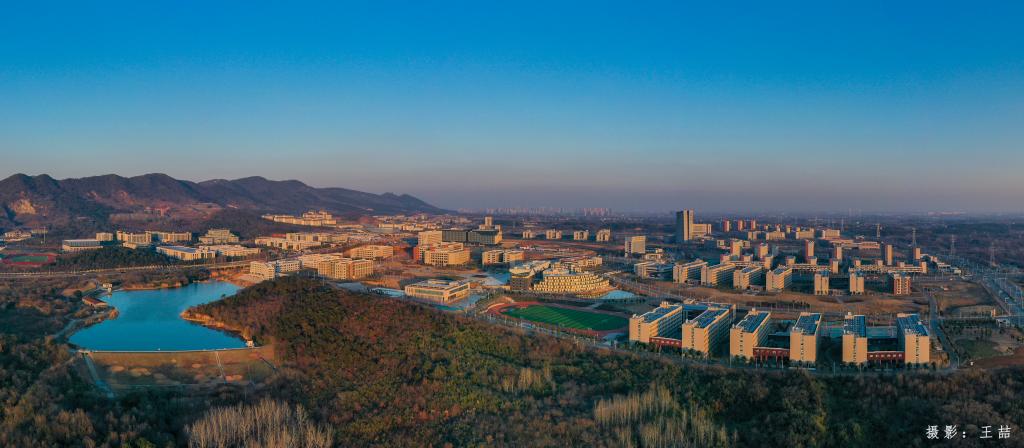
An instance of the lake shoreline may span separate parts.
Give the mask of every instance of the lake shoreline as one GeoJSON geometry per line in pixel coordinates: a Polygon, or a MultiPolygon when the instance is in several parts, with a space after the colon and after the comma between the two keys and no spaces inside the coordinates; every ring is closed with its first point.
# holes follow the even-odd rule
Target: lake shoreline
{"type": "Polygon", "coordinates": [[[222,325],[209,325],[192,317],[188,312],[192,307],[217,301],[234,294],[242,288],[233,282],[216,279],[208,279],[186,283],[164,284],[159,287],[141,288],[137,286],[114,291],[105,296],[111,311],[96,315],[89,325],[78,328],[66,336],[69,343],[84,350],[127,351],[162,351],[228,349],[247,347],[250,342],[241,330],[222,325]]]}

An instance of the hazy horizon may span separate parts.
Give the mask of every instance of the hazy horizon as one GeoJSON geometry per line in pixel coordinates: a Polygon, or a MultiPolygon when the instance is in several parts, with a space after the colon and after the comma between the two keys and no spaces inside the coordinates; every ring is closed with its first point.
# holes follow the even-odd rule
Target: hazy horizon
{"type": "Polygon", "coordinates": [[[1024,5],[957,6],[900,4],[875,9],[816,4],[799,7],[653,4],[641,9],[617,3],[519,4],[500,10],[479,4],[325,5],[294,9],[256,4],[202,5],[203,15],[186,8],[126,2],[106,5],[70,4],[57,9],[28,3],[9,6],[0,20],[0,137],[6,173],[49,174],[60,179],[114,173],[129,176],[159,171],[186,180],[259,176],[374,192],[408,193],[444,208],[529,207],[605,207],[625,211],[691,209],[730,211],[945,211],[1018,213],[1024,211],[1024,125],[1024,36],[1018,31],[1024,5]]]}

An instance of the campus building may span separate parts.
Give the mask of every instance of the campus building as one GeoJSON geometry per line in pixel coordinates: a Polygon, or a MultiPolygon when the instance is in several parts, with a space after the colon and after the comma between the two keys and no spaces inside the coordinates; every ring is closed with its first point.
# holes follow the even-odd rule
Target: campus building
{"type": "Polygon", "coordinates": [[[829,295],[831,291],[830,290],[829,279],[830,281],[830,272],[826,270],[819,270],[814,273],[814,295],[829,295]]]}
{"type": "Polygon", "coordinates": [[[653,261],[644,261],[634,264],[634,274],[641,278],[668,279],[673,275],[675,265],[671,263],[665,263],[651,260],[653,261]]]}
{"type": "Polygon", "coordinates": [[[635,236],[627,237],[624,244],[624,251],[626,256],[637,254],[642,254],[646,253],[646,237],[642,235],[635,236]]]}
{"type": "Polygon", "coordinates": [[[682,348],[693,350],[708,356],[714,353],[729,335],[729,329],[731,325],[732,307],[710,307],[695,318],[686,320],[682,327],[682,348]]]}
{"type": "Polygon", "coordinates": [[[96,239],[69,239],[64,241],[63,239],[61,249],[63,253],[72,253],[103,248],[104,246],[103,241],[96,239]]]}
{"type": "Polygon", "coordinates": [[[235,244],[240,242],[240,238],[227,229],[209,229],[206,234],[199,237],[198,240],[200,244],[205,245],[235,244]]]}
{"type": "Polygon", "coordinates": [[[462,243],[443,243],[438,245],[420,246],[417,247],[419,253],[422,257],[422,262],[427,265],[440,266],[459,266],[468,264],[470,261],[470,251],[464,247],[462,243]]]}
{"type": "Polygon", "coordinates": [[[386,245],[366,245],[351,249],[349,252],[350,258],[363,259],[380,259],[392,257],[394,254],[394,247],[386,245]]]}
{"type": "Polygon", "coordinates": [[[727,262],[712,266],[706,265],[701,268],[701,285],[706,286],[716,286],[724,283],[730,280],[736,267],[734,264],[727,262]]]}
{"type": "Polygon", "coordinates": [[[316,269],[318,274],[326,278],[334,280],[352,280],[364,278],[373,274],[373,261],[368,259],[336,258],[316,263],[316,269]]]}
{"type": "Polygon", "coordinates": [[[813,364],[817,362],[818,344],[821,335],[822,325],[822,315],[818,313],[801,312],[797,320],[790,333],[790,344],[789,353],[791,361],[813,364]]]}
{"type": "Polygon", "coordinates": [[[734,324],[730,330],[729,338],[730,340],[730,355],[735,357],[750,358],[754,358],[754,348],[762,345],[768,334],[770,312],[764,311],[760,311],[752,309],[739,323],[734,324]]]}
{"type": "Polygon", "coordinates": [[[589,231],[585,230],[578,230],[573,232],[573,240],[576,241],[587,241],[589,238],[589,231]]]}
{"type": "Polygon", "coordinates": [[[550,267],[551,262],[547,260],[537,260],[519,264],[509,269],[510,276],[509,283],[509,289],[513,291],[521,291],[530,290],[542,271],[550,267]]]}
{"type": "Polygon", "coordinates": [[[899,272],[891,272],[889,276],[892,295],[909,295],[911,292],[911,277],[905,273],[899,272]]]}
{"type": "Polygon", "coordinates": [[[781,266],[773,270],[768,271],[766,275],[766,291],[782,291],[789,288],[792,282],[792,277],[793,269],[788,266],[781,266]]]}
{"type": "Polygon", "coordinates": [[[747,266],[733,272],[733,288],[740,290],[745,290],[755,286],[759,286],[763,283],[765,276],[765,270],[760,266],[747,266]]]}
{"type": "Polygon", "coordinates": [[[522,231],[522,239],[532,239],[536,237],[536,233],[532,230],[527,229],[522,231]]]}
{"type": "Polygon", "coordinates": [[[542,273],[542,278],[534,284],[532,289],[539,292],[571,294],[572,293],[583,293],[601,290],[610,289],[610,281],[591,272],[583,271],[575,271],[565,267],[560,266],[546,269],[542,273]]]}
{"type": "Polygon", "coordinates": [[[481,261],[483,265],[506,264],[511,264],[525,259],[525,253],[521,250],[509,250],[498,249],[481,252],[481,261]]]}
{"type": "Polygon", "coordinates": [[[607,229],[602,229],[597,231],[595,238],[596,242],[607,242],[611,241],[611,231],[607,229]]]}
{"type": "Polygon", "coordinates": [[[197,248],[178,246],[157,246],[156,252],[170,257],[185,261],[194,261],[208,259],[212,259],[216,257],[216,252],[205,248],[197,248]]]}
{"type": "Polygon", "coordinates": [[[930,339],[928,330],[917,314],[899,313],[896,320],[897,328],[897,338],[904,355],[903,359],[905,363],[922,364],[930,362],[930,339]]]}
{"type": "Polygon", "coordinates": [[[439,230],[428,230],[417,233],[417,245],[426,245],[439,244],[443,242],[443,232],[439,230]]]}
{"type": "Polygon", "coordinates": [[[562,238],[562,232],[558,230],[556,230],[550,229],[552,230],[547,230],[545,233],[545,238],[548,240],[561,240],[562,238]]]}
{"type": "Polygon", "coordinates": [[[672,278],[674,283],[700,282],[702,269],[708,265],[707,261],[700,260],[696,260],[688,263],[677,264],[673,267],[672,278]]]}
{"type": "Polygon", "coordinates": [[[694,210],[690,209],[679,211],[676,214],[676,224],[675,229],[676,241],[679,242],[690,241],[693,236],[694,214],[694,210]]]}
{"type": "Polygon", "coordinates": [[[471,292],[470,283],[467,281],[456,281],[436,280],[432,279],[408,285],[404,289],[405,294],[411,297],[427,300],[438,303],[445,304],[462,299],[469,296],[471,292]]]}
{"type": "Polygon", "coordinates": [[[302,266],[300,261],[296,259],[289,259],[285,260],[280,260],[269,262],[250,262],[250,274],[264,280],[268,280],[273,279],[293,273],[301,270],[302,266]]]}
{"type": "Polygon", "coordinates": [[[190,243],[193,239],[193,234],[190,232],[176,232],[154,231],[147,231],[144,233],[149,234],[149,241],[163,244],[180,243],[190,243]]]}
{"type": "Polygon", "coordinates": [[[323,210],[318,211],[307,211],[298,217],[290,215],[276,215],[272,214],[262,215],[263,219],[271,220],[271,221],[290,224],[308,226],[333,226],[337,224],[337,220],[329,213],[323,210]]]}
{"type": "Polygon", "coordinates": [[[657,308],[641,315],[632,315],[629,322],[629,339],[636,342],[649,343],[652,337],[669,337],[677,335],[681,327],[684,314],[683,305],[663,302],[657,308]]]}
{"type": "Polygon", "coordinates": [[[213,245],[199,246],[203,249],[215,252],[216,256],[225,257],[243,257],[257,255],[261,252],[259,248],[251,248],[238,245],[232,245],[223,244],[219,245],[213,245]]]}
{"type": "Polygon", "coordinates": [[[860,365],[866,363],[868,359],[868,343],[866,319],[864,315],[853,315],[849,313],[844,318],[841,340],[842,338],[842,359],[843,363],[860,365]]]}
{"type": "Polygon", "coordinates": [[[865,293],[865,276],[862,271],[857,270],[849,272],[849,295],[861,295],[865,293]]]}

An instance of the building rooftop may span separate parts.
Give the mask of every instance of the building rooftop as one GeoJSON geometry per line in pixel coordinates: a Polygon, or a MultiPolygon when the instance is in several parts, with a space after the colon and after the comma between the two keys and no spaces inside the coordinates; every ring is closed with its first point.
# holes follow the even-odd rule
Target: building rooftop
{"type": "Polygon", "coordinates": [[[843,334],[852,334],[861,337],[866,337],[867,335],[866,319],[864,315],[857,315],[853,316],[847,316],[843,325],[843,334]]]}
{"type": "Polygon", "coordinates": [[[698,328],[705,328],[712,324],[719,316],[726,314],[730,310],[721,308],[709,308],[694,319],[692,320],[698,328]]]}
{"type": "Polygon", "coordinates": [[[648,323],[653,322],[663,317],[669,313],[680,308],[682,305],[675,304],[668,306],[661,306],[641,315],[640,318],[642,318],[644,323],[648,323]]]}
{"type": "Polygon", "coordinates": [[[170,246],[161,246],[162,248],[179,252],[190,253],[190,254],[197,253],[198,249],[190,247],[180,246],[176,246],[172,245],[170,246]]]}
{"type": "Polygon", "coordinates": [[[924,336],[928,336],[929,334],[927,327],[922,322],[917,314],[907,314],[897,316],[897,327],[906,334],[911,334],[924,336]]]}
{"type": "Polygon", "coordinates": [[[738,323],[734,326],[741,328],[745,332],[749,333],[753,332],[763,324],[769,318],[769,312],[760,311],[762,312],[753,311],[749,313],[738,323]]]}
{"type": "Polygon", "coordinates": [[[821,313],[810,313],[800,315],[791,332],[806,334],[814,334],[816,333],[822,317],[821,313]]]}

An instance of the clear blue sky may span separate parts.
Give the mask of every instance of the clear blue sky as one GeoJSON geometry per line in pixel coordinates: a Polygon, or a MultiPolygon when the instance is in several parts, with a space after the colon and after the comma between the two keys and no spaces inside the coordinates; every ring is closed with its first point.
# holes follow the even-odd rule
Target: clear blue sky
{"type": "Polygon", "coordinates": [[[627,211],[696,207],[705,210],[1024,210],[1024,2],[985,2],[759,2],[726,6],[672,2],[500,2],[369,2],[354,4],[287,3],[133,2],[14,2],[0,10],[0,175],[48,173],[59,178],[111,173],[126,175],[160,172],[191,180],[255,175],[378,192],[408,192],[445,207],[525,206],[610,207],[627,211]]]}

